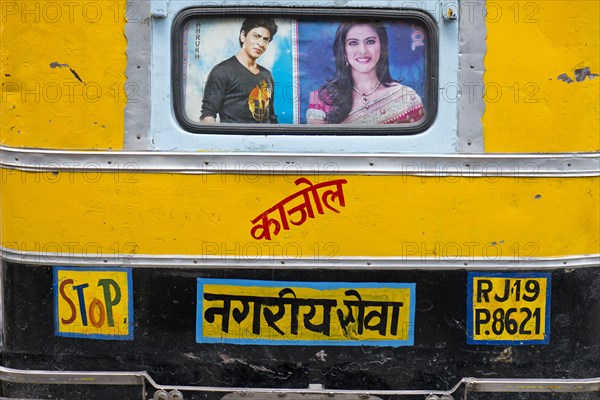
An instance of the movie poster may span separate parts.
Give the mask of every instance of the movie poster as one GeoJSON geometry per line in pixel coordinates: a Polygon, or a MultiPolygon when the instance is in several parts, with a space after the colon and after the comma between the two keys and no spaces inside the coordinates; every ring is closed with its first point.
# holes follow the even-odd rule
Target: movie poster
{"type": "Polygon", "coordinates": [[[360,20],[351,19],[327,20],[310,19],[198,17],[189,19],[183,24],[182,101],[185,117],[191,124],[201,126],[207,123],[244,124],[338,124],[361,125],[399,124],[415,126],[424,121],[426,112],[428,31],[419,20],[405,19],[380,21],[372,19],[360,20]]]}

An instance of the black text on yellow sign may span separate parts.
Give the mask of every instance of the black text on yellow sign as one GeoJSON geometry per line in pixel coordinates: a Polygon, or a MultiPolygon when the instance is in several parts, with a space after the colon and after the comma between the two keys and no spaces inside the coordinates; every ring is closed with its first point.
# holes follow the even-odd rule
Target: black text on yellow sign
{"type": "Polygon", "coordinates": [[[472,344],[506,344],[510,345],[529,344],[548,344],[550,335],[550,287],[551,277],[550,273],[487,273],[471,272],[468,279],[467,324],[467,343],[472,344]]]}

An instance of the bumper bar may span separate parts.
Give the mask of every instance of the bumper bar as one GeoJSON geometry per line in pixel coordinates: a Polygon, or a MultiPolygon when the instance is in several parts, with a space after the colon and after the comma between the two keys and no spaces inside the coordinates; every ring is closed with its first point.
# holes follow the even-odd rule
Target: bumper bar
{"type": "Polygon", "coordinates": [[[411,395],[423,395],[450,396],[464,385],[465,391],[472,392],[589,392],[600,391],[600,377],[585,379],[495,379],[464,378],[451,389],[447,391],[433,390],[331,390],[312,385],[307,389],[210,387],[206,386],[179,386],[161,385],[155,382],[147,372],[143,371],[124,372],[84,371],[62,371],[22,370],[0,367],[0,381],[25,384],[51,384],[144,386],[148,384],[156,390],[166,391],[171,390],[201,392],[218,392],[227,393],[275,395],[292,394],[304,394],[333,396],[338,395],[358,395],[361,399],[369,396],[390,395],[406,396],[411,395]]]}

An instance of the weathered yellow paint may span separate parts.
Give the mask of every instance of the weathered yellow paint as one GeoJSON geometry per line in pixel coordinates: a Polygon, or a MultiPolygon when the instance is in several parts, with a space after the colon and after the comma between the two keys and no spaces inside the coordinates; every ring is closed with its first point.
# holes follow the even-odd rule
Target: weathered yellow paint
{"type": "Polygon", "coordinates": [[[528,1],[487,1],[487,33],[484,82],[486,87],[486,109],[483,118],[485,150],[489,152],[551,152],[596,151],[600,150],[600,78],[590,79],[580,82],[575,82],[574,70],[589,67],[592,73],[600,74],[600,3],[596,1],[528,1]],[[556,78],[563,73],[569,75],[574,82],[569,84],[556,78]]]}
{"type": "Polygon", "coordinates": [[[126,58],[125,19],[125,0],[107,1],[1,1],[1,57],[0,62],[2,87],[0,143],[13,146],[70,149],[119,149],[123,147],[124,108],[126,101],[124,90],[126,58]]]}
{"type": "Polygon", "coordinates": [[[338,176],[325,178],[308,177],[314,182],[332,179],[348,179],[343,189],[346,205],[338,213],[328,210],[289,230],[283,230],[270,241],[254,239],[250,234],[252,219],[298,190],[292,176],[210,175],[80,172],[43,173],[2,170],[2,246],[28,251],[100,254],[106,257],[119,253],[229,256],[255,261],[257,255],[289,258],[347,256],[401,256],[428,257],[434,260],[450,260],[459,255],[478,258],[559,256],[600,253],[599,178],[549,178],[481,177],[338,176]]]}
{"type": "MultiPolygon", "coordinates": [[[[43,0],[39,1],[2,1],[0,9],[0,77],[2,84],[0,143],[11,146],[74,149],[120,149],[123,145],[123,118],[126,99],[124,91],[126,57],[125,20],[125,0],[68,2],[43,0]]],[[[592,73],[600,74],[600,4],[596,1],[554,1],[502,0],[487,2],[487,53],[485,59],[486,109],[483,119],[485,150],[491,152],[563,152],[600,150],[600,79],[587,79],[582,82],[567,83],[557,79],[563,72],[575,80],[574,69],[589,67],[592,73]]],[[[470,12],[482,12],[475,6],[470,12]]]]}

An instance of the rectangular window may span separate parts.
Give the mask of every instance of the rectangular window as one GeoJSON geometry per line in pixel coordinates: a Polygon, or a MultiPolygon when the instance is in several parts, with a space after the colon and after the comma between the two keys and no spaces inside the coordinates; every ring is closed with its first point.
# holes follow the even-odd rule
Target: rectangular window
{"type": "Polygon", "coordinates": [[[426,130],[434,120],[437,109],[437,25],[427,13],[418,10],[346,9],[342,10],[297,8],[237,8],[233,9],[193,8],[182,11],[174,20],[173,51],[173,89],[176,118],[187,132],[199,133],[280,135],[285,134],[328,135],[398,135],[417,134],[426,130]]]}

